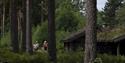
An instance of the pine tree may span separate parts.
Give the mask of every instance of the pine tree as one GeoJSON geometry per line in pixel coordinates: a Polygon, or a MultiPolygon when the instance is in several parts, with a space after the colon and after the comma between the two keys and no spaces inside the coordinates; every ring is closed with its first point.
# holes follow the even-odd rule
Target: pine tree
{"type": "Polygon", "coordinates": [[[53,63],[57,63],[56,58],[56,46],[55,33],[55,0],[48,0],[48,34],[49,32],[48,41],[48,50],[50,58],[50,59],[53,63]]]}
{"type": "Polygon", "coordinates": [[[26,52],[26,0],[23,0],[22,3],[23,11],[22,9],[23,15],[23,17],[21,22],[22,34],[22,39],[21,48],[23,52],[26,52]]]}
{"type": "Polygon", "coordinates": [[[10,12],[11,26],[11,41],[12,51],[15,52],[19,52],[19,48],[18,35],[18,26],[17,13],[17,5],[16,7],[17,3],[17,0],[11,0],[10,3],[10,7],[11,11],[10,9],[11,12],[10,12]]]}
{"type": "Polygon", "coordinates": [[[33,53],[32,39],[32,35],[30,34],[32,34],[31,21],[31,1],[33,0],[26,0],[26,51],[31,54],[33,53]]]}
{"type": "Polygon", "coordinates": [[[85,35],[86,33],[85,38],[85,54],[84,63],[93,63],[93,61],[94,61],[96,57],[96,52],[95,54],[96,50],[96,22],[97,18],[96,14],[97,14],[96,4],[96,0],[86,0],[86,16],[87,20],[86,27],[86,31],[85,35]]]}
{"type": "Polygon", "coordinates": [[[111,27],[115,27],[113,26],[115,25],[119,22],[115,19],[116,17],[116,12],[122,4],[122,1],[124,0],[108,0],[108,2],[106,2],[106,4],[104,8],[104,15],[103,20],[104,18],[105,24],[106,24],[111,27]]]}

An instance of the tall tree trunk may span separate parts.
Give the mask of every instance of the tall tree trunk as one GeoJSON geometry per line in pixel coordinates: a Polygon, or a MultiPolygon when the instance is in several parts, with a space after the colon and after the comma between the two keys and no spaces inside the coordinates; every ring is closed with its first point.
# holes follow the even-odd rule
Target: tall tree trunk
{"type": "Polygon", "coordinates": [[[48,0],[48,34],[49,32],[48,41],[48,50],[50,58],[51,61],[55,63],[57,63],[56,60],[57,59],[56,56],[56,46],[55,33],[55,0],[48,0]]]}
{"type": "Polygon", "coordinates": [[[5,5],[5,0],[3,2],[3,16],[2,27],[2,35],[4,38],[4,31],[5,25],[4,27],[5,23],[4,25],[5,21],[5,8],[6,10],[5,5]]]}
{"type": "Polygon", "coordinates": [[[87,20],[86,27],[86,32],[85,45],[85,54],[84,63],[93,63],[94,59],[95,61],[96,55],[96,40],[97,42],[96,37],[96,22],[97,18],[96,13],[97,13],[96,4],[96,0],[86,0],[86,11],[87,15],[86,13],[87,20]]]}
{"type": "Polygon", "coordinates": [[[31,34],[32,30],[31,25],[31,0],[26,0],[26,49],[27,47],[26,51],[31,54],[33,53],[32,39],[32,34],[31,36],[32,32],[31,34]]]}
{"type": "Polygon", "coordinates": [[[43,10],[43,6],[44,2],[42,0],[41,3],[41,23],[43,23],[44,19],[44,15],[43,12],[44,14],[43,10]]]}
{"type": "Polygon", "coordinates": [[[22,2],[23,6],[23,11],[22,9],[23,13],[23,17],[21,23],[22,33],[22,37],[21,50],[24,52],[26,52],[26,1],[25,0],[22,1],[23,3],[22,2]]]}
{"type": "Polygon", "coordinates": [[[0,37],[2,37],[2,27],[3,29],[2,24],[3,26],[2,21],[3,21],[2,16],[3,16],[2,13],[3,15],[2,8],[1,9],[3,1],[0,1],[1,2],[0,7],[0,37]]]}
{"type": "MultiPolygon", "coordinates": [[[[0,40],[2,35],[2,24],[1,23],[2,23],[2,20],[1,20],[1,15],[0,15],[0,40]]],[[[0,13],[1,14],[1,13],[0,13]]]]}
{"type": "Polygon", "coordinates": [[[22,31],[21,26],[22,17],[21,13],[21,9],[20,8],[17,12],[18,24],[18,40],[19,44],[22,40],[21,41],[21,36],[22,32],[20,31],[22,31]]]}
{"type": "Polygon", "coordinates": [[[11,0],[10,3],[10,10],[11,8],[10,12],[11,11],[10,13],[11,17],[10,15],[11,23],[11,41],[12,51],[15,52],[19,52],[19,48],[18,37],[18,26],[17,13],[17,7],[16,6],[17,2],[16,1],[18,0],[11,0]]]}

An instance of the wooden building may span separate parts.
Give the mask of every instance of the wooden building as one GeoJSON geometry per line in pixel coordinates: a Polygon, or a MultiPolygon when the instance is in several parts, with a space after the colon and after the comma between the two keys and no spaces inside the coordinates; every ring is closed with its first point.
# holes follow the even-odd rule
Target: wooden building
{"type": "MultiPolygon", "coordinates": [[[[97,49],[98,54],[99,53],[106,53],[110,54],[119,55],[120,54],[121,55],[125,55],[125,46],[124,48],[125,44],[125,35],[120,35],[122,36],[118,36],[118,37],[106,40],[104,39],[100,39],[98,36],[97,41],[96,47],[97,49]]],[[[80,49],[84,50],[85,38],[85,31],[83,30],[81,30],[77,32],[72,34],[64,39],[63,38],[64,46],[65,50],[70,51],[78,51],[76,50],[80,49]]]]}

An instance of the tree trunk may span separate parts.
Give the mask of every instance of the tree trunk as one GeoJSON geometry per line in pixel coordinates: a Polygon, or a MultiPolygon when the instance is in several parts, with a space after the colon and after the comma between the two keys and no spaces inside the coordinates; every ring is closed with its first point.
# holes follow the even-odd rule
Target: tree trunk
{"type": "Polygon", "coordinates": [[[4,27],[5,23],[4,25],[5,21],[5,1],[3,1],[3,16],[2,27],[2,35],[4,38],[4,31],[5,25],[4,27]]]}
{"type": "Polygon", "coordinates": [[[2,33],[3,23],[2,25],[3,22],[2,15],[3,17],[2,13],[3,15],[2,8],[3,10],[2,5],[3,1],[0,1],[1,2],[2,2],[0,5],[1,6],[0,11],[0,38],[2,37],[2,33]]]}
{"type": "Polygon", "coordinates": [[[56,59],[57,61],[56,54],[56,46],[55,33],[55,0],[48,0],[48,34],[49,32],[48,41],[48,50],[50,58],[50,59],[53,63],[57,63],[56,59]]]}
{"type": "Polygon", "coordinates": [[[32,33],[31,22],[31,0],[26,0],[26,51],[31,54],[33,53],[32,40],[32,36],[31,33],[32,35],[31,31],[32,33]]]}
{"type": "Polygon", "coordinates": [[[25,0],[22,1],[23,3],[22,2],[23,6],[23,11],[22,9],[23,13],[23,17],[21,23],[22,33],[22,37],[21,50],[24,52],[26,52],[26,1],[25,0]]]}
{"type": "Polygon", "coordinates": [[[0,40],[2,36],[2,25],[1,14],[0,16],[0,40]]]}
{"type": "Polygon", "coordinates": [[[17,12],[18,24],[18,40],[19,44],[22,40],[21,39],[22,33],[21,30],[22,32],[21,25],[22,17],[21,13],[21,9],[20,8],[17,12]]]}
{"type": "Polygon", "coordinates": [[[94,59],[95,61],[96,55],[96,22],[97,18],[96,13],[97,13],[96,4],[96,0],[86,0],[86,11],[87,15],[86,13],[87,20],[86,27],[86,32],[85,45],[85,54],[84,63],[93,63],[94,59]]]}
{"type": "Polygon", "coordinates": [[[41,3],[41,23],[43,23],[44,19],[44,15],[43,12],[44,14],[43,10],[43,6],[44,8],[43,4],[44,4],[42,0],[41,3]]]}
{"type": "Polygon", "coordinates": [[[18,25],[17,14],[17,10],[16,3],[17,5],[16,1],[18,0],[11,0],[10,3],[10,10],[11,8],[10,13],[11,17],[10,15],[11,23],[11,41],[12,51],[15,52],[19,52],[19,48],[18,37],[18,25]]]}

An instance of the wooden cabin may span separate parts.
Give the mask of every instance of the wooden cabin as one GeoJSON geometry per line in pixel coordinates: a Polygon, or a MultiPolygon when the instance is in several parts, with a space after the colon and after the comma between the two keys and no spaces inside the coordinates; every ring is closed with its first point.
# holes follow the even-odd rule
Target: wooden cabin
{"type": "Polygon", "coordinates": [[[84,30],[81,30],[77,32],[72,34],[64,39],[63,39],[65,50],[70,51],[74,51],[78,49],[80,47],[81,49],[84,45],[84,43],[83,45],[85,39],[84,38],[85,35],[84,30]],[[82,40],[83,42],[81,42],[82,40]]]}
{"type": "MultiPolygon", "coordinates": [[[[125,46],[124,48],[125,44],[125,35],[120,35],[122,36],[119,36],[115,38],[106,40],[104,39],[97,38],[97,42],[96,46],[98,54],[99,53],[106,53],[116,55],[120,55],[118,54],[123,55],[124,54],[125,56],[125,46]]],[[[85,46],[85,31],[83,30],[81,30],[77,32],[72,34],[64,39],[63,38],[64,46],[65,50],[68,51],[75,51],[80,50],[78,49],[84,50],[85,46]]]]}
{"type": "Polygon", "coordinates": [[[113,39],[113,42],[117,44],[116,47],[117,45],[117,54],[125,55],[125,35],[120,35],[122,36],[119,36],[113,39]]]}

